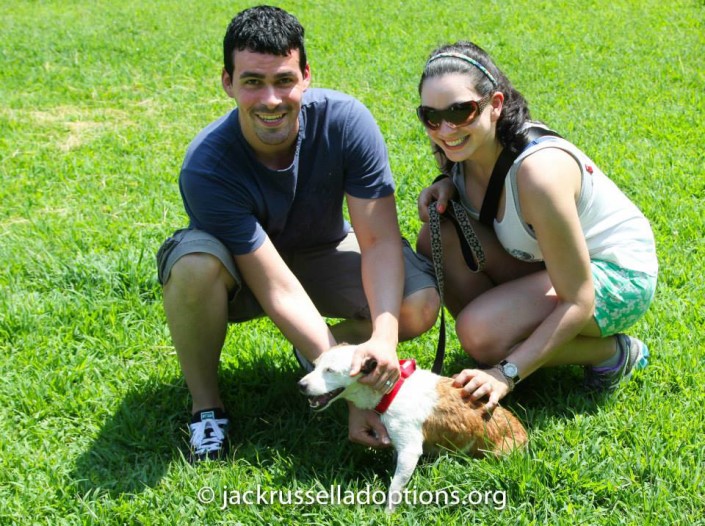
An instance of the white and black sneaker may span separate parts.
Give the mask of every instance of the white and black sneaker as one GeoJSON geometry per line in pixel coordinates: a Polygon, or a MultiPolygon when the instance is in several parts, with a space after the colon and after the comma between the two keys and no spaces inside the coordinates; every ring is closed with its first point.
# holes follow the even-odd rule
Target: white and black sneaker
{"type": "Polygon", "coordinates": [[[190,446],[191,452],[190,459],[192,463],[208,460],[216,460],[224,458],[228,451],[229,447],[228,431],[229,429],[229,420],[224,410],[220,408],[213,408],[196,412],[193,416],[189,426],[190,434],[190,446]]]}

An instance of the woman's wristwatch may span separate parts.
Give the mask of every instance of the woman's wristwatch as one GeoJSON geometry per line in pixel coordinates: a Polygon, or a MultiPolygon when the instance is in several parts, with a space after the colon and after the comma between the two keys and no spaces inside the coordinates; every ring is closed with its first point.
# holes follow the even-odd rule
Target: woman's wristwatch
{"type": "Polygon", "coordinates": [[[507,381],[509,387],[509,391],[512,392],[516,384],[519,383],[520,379],[517,366],[513,363],[504,360],[496,366],[500,371],[504,377],[507,381]]]}

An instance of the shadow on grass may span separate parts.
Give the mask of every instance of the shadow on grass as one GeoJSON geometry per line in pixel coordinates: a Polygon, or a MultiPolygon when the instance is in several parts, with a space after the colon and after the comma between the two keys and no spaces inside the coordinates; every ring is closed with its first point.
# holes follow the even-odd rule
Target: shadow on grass
{"type": "MultiPolygon", "coordinates": [[[[283,486],[294,476],[300,481],[320,480],[323,485],[335,479],[336,483],[344,483],[350,477],[371,479],[378,475],[386,478],[393,466],[391,451],[373,452],[359,446],[351,447],[347,437],[347,405],[339,401],[322,414],[313,414],[295,384],[302,375],[295,367],[292,357],[292,364],[276,367],[269,362],[252,362],[236,368],[229,366],[221,367],[220,381],[223,398],[231,418],[231,460],[258,467],[269,468],[286,458],[287,472],[273,476],[269,481],[276,482],[279,477],[283,486]]],[[[126,395],[118,409],[105,423],[100,433],[87,451],[77,458],[71,478],[80,494],[97,498],[107,493],[113,498],[126,494],[135,494],[157,485],[173,463],[187,463],[188,453],[187,421],[189,417],[190,399],[183,381],[176,377],[172,383],[151,382],[137,387],[126,395]]]]}
{"type": "MultiPolygon", "coordinates": [[[[392,450],[374,451],[350,444],[347,438],[347,410],[345,402],[337,402],[322,414],[312,413],[295,385],[301,374],[292,361],[274,366],[269,360],[254,361],[234,367],[226,363],[221,369],[221,384],[224,401],[231,418],[232,461],[243,461],[250,465],[268,470],[272,466],[284,466],[269,481],[284,486],[295,476],[300,482],[317,481],[324,485],[390,477],[393,469],[392,450]]],[[[80,494],[97,496],[106,492],[113,497],[138,493],[159,483],[173,462],[185,463],[187,455],[187,422],[190,405],[188,393],[182,380],[177,378],[173,383],[148,383],[136,388],[125,397],[115,414],[108,420],[88,451],[77,459],[72,477],[80,494]]],[[[539,370],[522,384],[502,404],[515,412],[527,428],[541,429],[550,419],[570,419],[576,414],[595,412],[600,402],[584,391],[578,369],[573,368],[539,370]]],[[[447,376],[474,364],[461,353],[450,353],[443,371],[447,376]]]]}
{"type": "Polygon", "coordinates": [[[157,484],[164,474],[169,464],[178,454],[178,446],[183,433],[183,415],[178,413],[177,408],[186,408],[188,394],[183,384],[162,384],[154,382],[136,388],[126,395],[118,409],[105,423],[98,436],[87,451],[77,458],[72,477],[81,493],[98,492],[107,492],[114,496],[124,493],[140,493],[145,487],[157,484]]]}

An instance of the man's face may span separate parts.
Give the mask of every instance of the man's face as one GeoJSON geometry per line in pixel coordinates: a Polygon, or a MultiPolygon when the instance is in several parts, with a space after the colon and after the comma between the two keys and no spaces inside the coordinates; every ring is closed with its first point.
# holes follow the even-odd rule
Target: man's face
{"type": "Polygon", "coordinates": [[[243,134],[248,142],[262,159],[275,158],[290,151],[290,147],[295,142],[299,127],[298,118],[303,94],[310,84],[310,72],[308,64],[302,74],[299,65],[299,50],[292,50],[288,56],[282,56],[235,50],[234,55],[234,67],[232,79],[224,69],[222,77],[223,86],[228,95],[236,100],[239,112],[239,119],[243,134]]]}

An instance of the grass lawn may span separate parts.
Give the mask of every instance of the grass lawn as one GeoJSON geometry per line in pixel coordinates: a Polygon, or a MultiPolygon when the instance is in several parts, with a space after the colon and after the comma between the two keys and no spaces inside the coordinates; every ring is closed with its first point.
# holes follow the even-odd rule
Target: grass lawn
{"type": "MultiPolygon", "coordinates": [[[[503,460],[474,460],[453,454],[423,461],[408,486],[424,499],[453,490],[473,500],[465,505],[405,504],[390,518],[379,505],[232,504],[221,510],[222,497],[248,491],[316,492],[337,489],[373,494],[387,489],[394,463],[390,451],[375,452],[348,443],[346,409],[341,402],[322,415],[313,415],[295,387],[299,374],[288,343],[266,319],[230,328],[222,359],[222,389],[235,426],[233,461],[191,467],[183,458],[190,402],[168,334],[153,257],[163,238],[187,222],[177,188],[178,171],[187,145],[201,128],[233,107],[220,86],[222,36],[233,14],[252,3],[237,1],[0,1],[0,318],[0,524],[423,524],[705,524],[705,393],[704,386],[705,164],[705,2],[693,0],[475,1],[285,1],[280,5],[298,16],[306,28],[314,85],[344,90],[368,104],[386,137],[396,182],[402,232],[414,241],[419,225],[415,197],[436,176],[426,137],[414,114],[417,82],[427,54],[440,43],[470,38],[487,49],[530,102],[532,113],[584,149],[644,211],[657,236],[661,273],[654,305],[632,331],[651,347],[651,365],[608,399],[595,399],[582,390],[579,368],[538,371],[505,400],[530,429],[530,450],[503,460]]],[[[400,356],[414,356],[427,368],[432,362],[437,330],[399,346],[400,356]]],[[[468,363],[452,337],[445,372],[449,375],[468,363]]]]}

